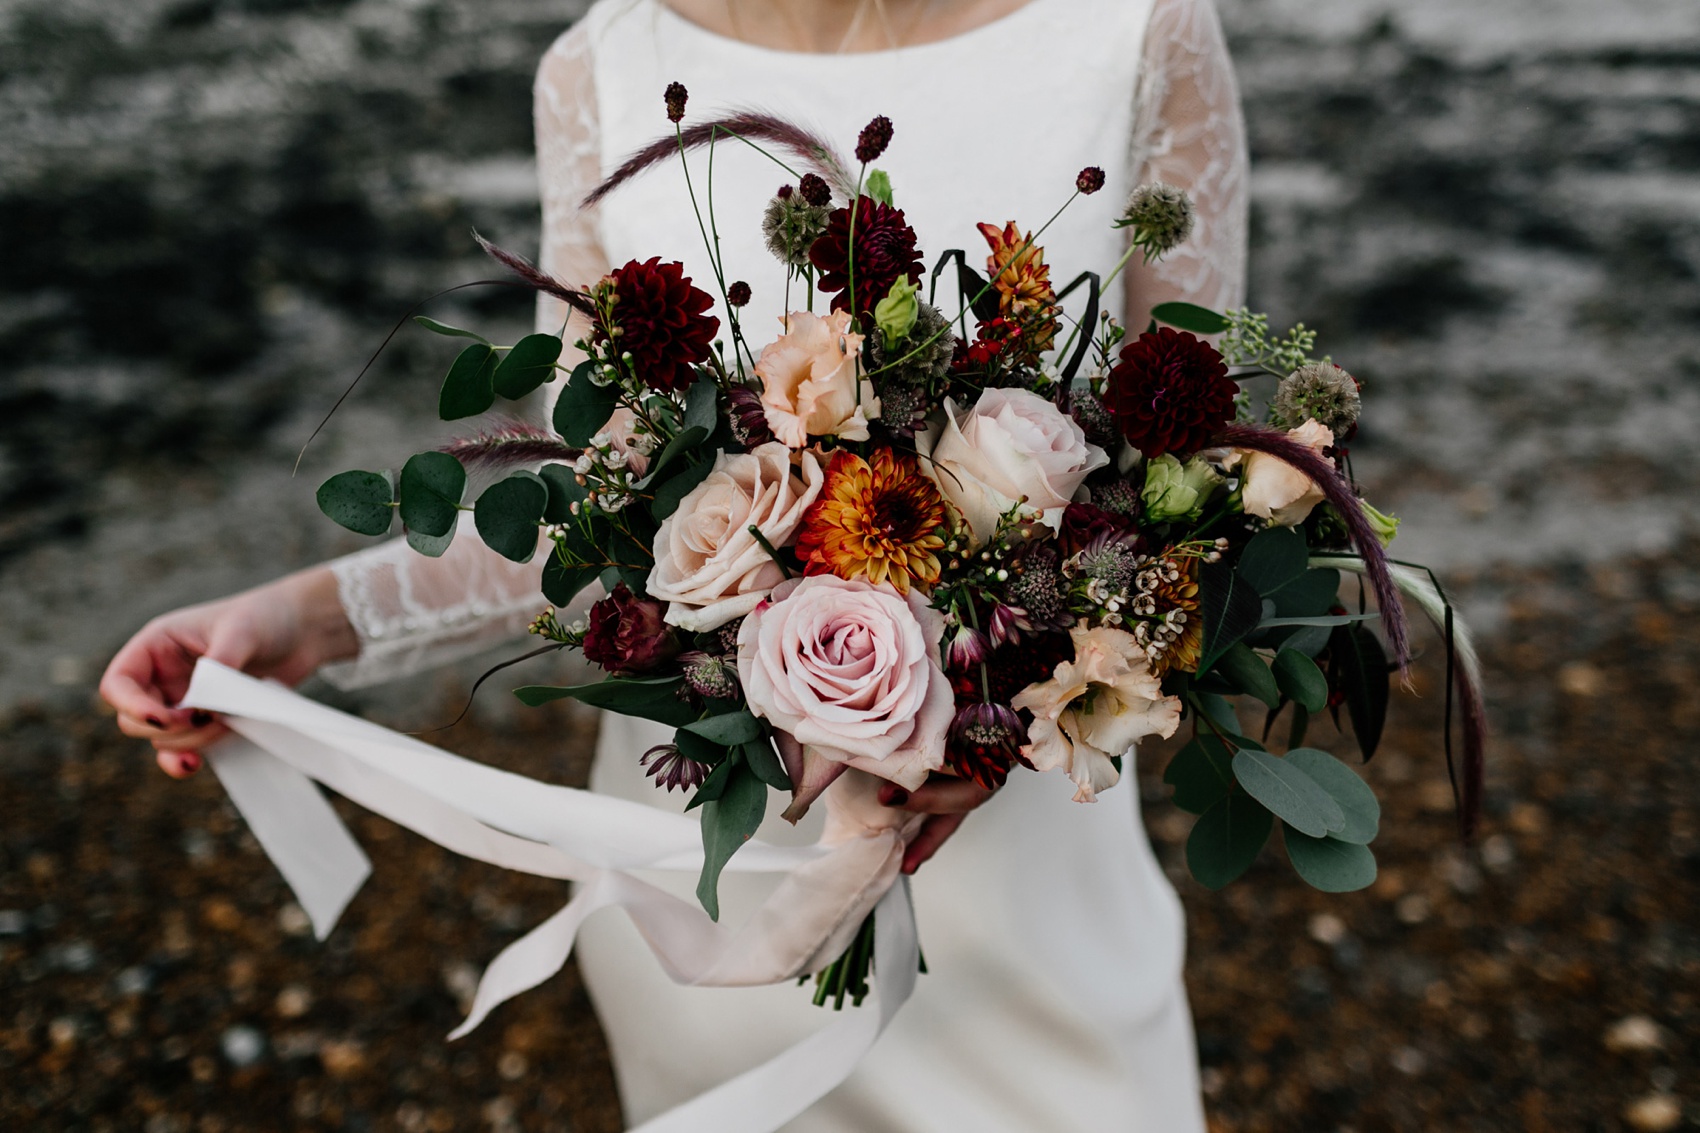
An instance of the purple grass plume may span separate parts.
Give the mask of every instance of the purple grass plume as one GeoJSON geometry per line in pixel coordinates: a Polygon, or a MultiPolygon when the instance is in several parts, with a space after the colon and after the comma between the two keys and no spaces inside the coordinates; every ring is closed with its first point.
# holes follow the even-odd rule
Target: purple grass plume
{"type": "Polygon", "coordinates": [[[594,320],[598,318],[598,313],[588,295],[557,280],[523,257],[494,245],[475,232],[474,237],[486,254],[510,270],[530,287],[560,300],[576,311],[594,320]]]}
{"type": "Polygon", "coordinates": [[[675,136],[662,137],[632,154],[607,178],[582,200],[581,207],[591,207],[639,173],[683,152],[702,147],[715,139],[741,138],[770,144],[793,155],[835,187],[842,197],[853,197],[855,184],[848,173],[844,162],[830,143],[808,130],[769,113],[754,111],[741,111],[723,117],[684,128],[675,136]]]}
{"type": "Polygon", "coordinates": [[[440,450],[454,457],[470,469],[486,469],[497,472],[551,461],[570,462],[578,458],[583,450],[567,445],[558,435],[528,422],[515,419],[500,422],[493,427],[451,441],[440,450]]]}

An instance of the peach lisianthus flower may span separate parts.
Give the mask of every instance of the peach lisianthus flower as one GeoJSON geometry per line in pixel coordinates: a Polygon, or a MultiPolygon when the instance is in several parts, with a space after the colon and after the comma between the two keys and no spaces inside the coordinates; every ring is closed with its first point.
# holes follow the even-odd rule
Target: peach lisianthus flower
{"type": "Polygon", "coordinates": [[[1032,711],[1034,719],[1028,730],[1030,742],[1020,750],[1038,771],[1062,769],[1076,782],[1076,802],[1094,802],[1098,792],[1116,784],[1120,776],[1112,760],[1127,753],[1139,739],[1149,735],[1172,736],[1180,723],[1181,705],[1177,697],[1165,696],[1145,652],[1130,633],[1107,627],[1071,630],[1076,656],[1057,665],[1050,679],[1027,687],[1010,700],[1012,707],[1032,711]]]}
{"type": "Polygon", "coordinates": [[[763,348],[754,368],[762,383],[761,403],[772,435],[795,450],[807,446],[809,436],[834,436],[847,440],[866,441],[869,437],[868,422],[879,415],[879,404],[870,381],[858,374],[863,336],[850,330],[850,313],[839,310],[824,318],[808,312],[794,312],[783,320],[784,334],[763,348]]]}
{"type": "MultiPolygon", "coordinates": [[[[1247,514],[1267,519],[1274,525],[1291,527],[1303,523],[1314,507],[1325,499],[1323,491],[1308,477],[1278,457],[1265,453],[1236,450],[1229,464],[1243,462],[1241,474],[1243,510],[1247,514]]],[[[1304,424],[1287,432],[1289,437],[1319,453],[1334,443],[1335,437],[1333,430],[1314,419],[1307,419],[1304,424]]]]}

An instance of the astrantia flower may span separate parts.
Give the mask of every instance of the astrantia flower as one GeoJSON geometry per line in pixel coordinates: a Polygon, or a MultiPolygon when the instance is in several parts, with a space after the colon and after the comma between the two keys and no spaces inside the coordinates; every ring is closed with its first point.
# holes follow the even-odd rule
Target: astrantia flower
{"type": "Polygon", "coordinates": [[[678,654],[682,648],[673,629],[664,621],[665,607],[659,602],[633,595],[624,583],[619,583],[610,595],[591,606],[582,650],[586,659],[612,672],[644,673],[652,671],[678,654]]]}
{"type": "Polygon", "coordinates": [[[946,765],[959,775],[993,791],[1002,786],[1028,735],[1017,712],[1002,704],[970,703],[959,708],[949,728],[946,741],[946,765]]]}
{"type": "Polygon", "coordinates": [[[820,204],[811,203],[805,192],[793,192],[788,184],[768,204],[764,212],[762,226],[766,246],[770,253],[790,268],[801,268],[809,265],[809,249],[826,228],[829,211],[824,202],[820,204]]]}
{"type": "Polygon", "coordinates": [[[1088,440],[1110,451],[1114,451],[1120,439],[1113,416],[1097,395],[1084,390],[1070,399],[1070,413],[1082,428],[1088,440]]]}
{"type": "Polygon", "coordinates": [[[1132,244],[1144,250],[1147,262],[1164,255],[1183,242],[1191,235],[1195,220],[1194,206],[1185,192],[1177,187],[1161,182],[1138,185],[1131,195],[1117,226],[1132,228],[1132,244]]]}
{"type": "Polygon", "coordinates": [[[967,624],[957,626],[943,645],[947,667],[953,671],[963,671],[984,661],[991,648],[991,643],[983,632],[967,624]]]}
{"type": "Polygon", "coordinates": [[[810,248],[810,261],[822,273],[816,284],[821,292],[832,295],[832,310],[851,310],[853,284],[856,312],[870,310],[877,301],[886,296],[897,279],[918,283],[924,271],[914,230],[908,225],[903,211],[865,196],[860,197],[855,210],[854,264],[851,263],[851,208],[842,206],[830,214],[826,229],[810,248]]]}
{"type": "Polygon", "coordinates": [[[933,401],[924,390],[912,386],[893,384],[886,386],[880,398],[881,412],[880,423],[893,436],[903,438],[913,438],[917,430],[924,427],[926,418],[932,407],[933,401]]]}
{"type": "Polygon", "coordinates": [[[1104,483],[1091,485],[1092,502],[1106,511],[1137,521],[1141,514],[1140,492],[1125,480],[1117,478],[1104,483]]]}
{"type": "Polygon", "coordinates": [[[981,222],[977,227],[991,248],[987,260],[987,273],[998,296],[1000,313],[1023,327],[1023,344],[1032,356],[1049,348],[1054,342],[1057,325],[1055,317],[1056,297],[1049,279],[1049,269],[1043,259],[1043,250],[1020,231],[1013,220],[1001,227],[981,222]]]}
{"type": "Polygon", "coordinates": [[[1346,441],[1355,429],[1361,406],[1359,385],[1355,378],[1340,367],[1328,362],[1313,362],[1300,367],[1280,382],[1270,408],[1270,424],[1278,428],[1296,429],[1307,420],[1313,419],[1330,428],[1338,440],[1346,441]]]}
{"type": "Polygon", "coordinates": [[[729,424],[734,438],[747,449],[752,449],[775,439],[768,425],[759,392],[749,387],[734,385],[728,394],[729,424]]]}
{"type": "Polygon", "coordinates": [[[945,545],[941,530],[946,520],[946,507],[934,483],[920,473],[917,461],[880,447],[869,462],[843,448],[833,454],[821,494],[803,518],[795,548],[807,575],[832,574],[845,579],[864,579],[876,585],[886,582],[906,595],[912,583],[928,588],[940,577],[941,565],[936,552],[945,545]]]}
{"type": "Polygon", "coordinates": [[[1171,736],[1180,724],[1180,699],[1165,696],[1144,652],[1131,635],[1110,627],[1072,630],[1074,657],[1057,665],[1050,679],[1026,688],[1012,699],[1011,706],[1033,712],[1033,722],[1027,727],[1030,741],[1020,749],[1037,770],[1063,769],[1077,784],[1075,802],[1094,802],[1098,792],[1115,784],[1121,775],[1112,761],[1126,754],[1139,739],[1152,735],[1171,736]]]}
{"type": "Polygon", "coordinates": [[[1109,374],[1104,398],[1125,438],[1149,458],[1172,452],[1184,457],[1205,447],[1211,437],[1233,418],[1237,385],[1227,375],[1227,367],[1220,354],[1207,342],[1187,332],[1162,327],[1139,338],[1122,349],[1119,361],[1109,374]]]}
{"type": "Polygon", "coordinates": [[[692,691],[705,698],[726,700],[736,696],[738,689],[735,669],[721,658],[705,652],[693,651],[679,655],[678,659],[683,672],[685,681],[692,691]]]}
{"type": "Polygon", "coordinates": [[[651,748],[640,757],[639,764],[647,769],[646,774],[654,779],[655,786],[664,788],[670,792],[676,789],[692,790],[701,785],[707,774],[707,766],[683,755],[674,744],[662,744],[651,748]]]}
{"type": "MultiPolygon", "coordinates": [[[[611,317],[621,334],[614,341],[617,353],[631,356],[631,365],[638,379],[660,392],[680,392],[693,382],[692,367],[705,361],[720,325],[718,318],[705,313],[714,306],[710,295],[693,286],[680,263],[662,263],[657,256],[643,262],[633,260],[610,273],[616,299],[611,317]]],[[[594,334],[598,342],[610,341],[605,327],[598,326],[594,334]]]]}
{"type": "Polygon", "coordinates": [[[1008,589],[1010,600],[1024,610],[1028,624],[1041,631],[1065,630],[1073,620],[1066,607],[1063,582],[1056,550],[1050,543],[1035,543],[1021,555],[1012,568],[1014,574],[1008,589]]]}

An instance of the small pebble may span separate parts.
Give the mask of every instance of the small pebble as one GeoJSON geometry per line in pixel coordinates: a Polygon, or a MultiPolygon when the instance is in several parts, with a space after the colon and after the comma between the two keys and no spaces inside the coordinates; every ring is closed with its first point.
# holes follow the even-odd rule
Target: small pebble
{"type": "Polygon", "coordinates": [[[48,1037],[51,1044],[57,1048],[68,1047],[74,1045],[78,1038],[80,1029],[76,1020],[67,1016],[62,1016],[52,1020],[48,1026],[48,1037]]]}
{"type": "Polygon", "coordinates": [[[152,988],[154,981],[151,970],[140,966],[132,966],[122,970],[115,979],[115,989],[120,996],[131,996],[144,994],[152,988]]]}
{"type": "Polygon", "coordinates": [[[1393,1067],[1405,1075],[1414,1077],[1422,1074],[1427,1068],[1428,1064],[1426,1056],[1416,1048],[1407,1046],[1399,1049],[1392,1055],[1390,1060],[1393,1067]]]}
{"type": "Polygon", "coordinates": [[[1588,662],[1579,661],[1567,664],[1560,668],[1557,677],[1558,685],[1562,691],[1569,695],[1586,698],[1593,698],[1603,694],[1605,687],[1605,676],[1602,671],[1588,662]]]}
{"type": "Polygon", "coordinates": [[[320,1060],[327,1073],[336,1078],[350,1078],[358,1075],[368,1064],[364,1045],[356,1040],[341,1039],[324,1041],[318,1051],[320,1060]]]}
{"type": "Polygon", "coordinates": [[[279,910],[277,919],[279,928],[289,936],[305,936],[312,932],[311,920],[301,906],[295,903],[288,903],[279,910]]]}
{"type": "Polygon", "coordinates": [[[1395,914],[1400,921],[1407,925],[1418,925],[1427,920],[1431,913],[1431,905],[1427,898],[1420,894],[1409,894],[1398,901],[1395,907],[1395,914]]]}
{"type": "Polygon", "coordinates": [[[524,1054],[517,1051],[507,1051],[500,1056],[497,1065],[498,1074],[506,1081],[516,1081],[525,1076],[530,1066],[524,1054]]]}
{"type": "Polygon", "coordinates": [[[1604,1044],[1608,1050],[1618,1053],[1657,1051],[1664,1048],[1664,1031],[1655,1021],[1644,1015],[1631,1015],[1618,1020],[1607,1029],[1603,1038],[1604,1044]]]}
{"type": "Polygon", "coordinates": [[[1632,1128],[1643,1133],[1660,1133],[1677,1128],[1683,1119],[1682,1108],[1677,1099],[1667,1094],[1651,1094],[1632,1102],[1624,1111],[1625,1119],[1632,1128]]]}
{"type": "Polygon", "coordinates": [[[1309,924],[1309,934],[1313,940],[1328,946],[1335,946],[1345,938],[1347,931],[1346,923],[1338,916],[1328,913],[1318,913],[1311,918],[1309,924]]]}
{"type": "Polygon", "coordinates": [[[221,1050],[227,1060],[234,1066],[240,1069],[254,1064],[263,1056],[266,1044],[263,1035],[253,1027],[238,1024],[225,1030],[220,1039],[221,1050]]]}
{"type": "Polygon", "coordinates": [[[308,988],[299,984],[291,984],[282,989],[276,998],[274,1008],[281,1017],[291,1019],[299,1018],[308,1012],[312,1005],[312,995],[308,988]]]}
{"type": "Polygon", "coordinates": [[[1481,845],[1480,856],[1483,865],[1491,872],[1498,874],[1506,872],[1515,863],[1515,849],[1512,840],[1503,834],[1496,834],[1485,839],[1481,845]]]}
{"type": "Polygon", "coordinates": [[[0,910],[0,936],[16,936],[21,935],[27,931],[29,926],[29,916],[21,910],[0,910]]]}

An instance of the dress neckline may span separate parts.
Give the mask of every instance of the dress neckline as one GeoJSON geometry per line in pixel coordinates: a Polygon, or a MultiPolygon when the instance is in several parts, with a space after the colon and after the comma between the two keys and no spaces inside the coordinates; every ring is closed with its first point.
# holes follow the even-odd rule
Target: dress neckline
{"type": "Polygon", "coordinates": [[[646,0],[650,5],[659,11],[660,18],[691,34],[733,51],[740,51],[771,60],[802,61],[814,66],[831,65],[834,60],[875,60],[907,57],[972,45],[1033,17],[1056,0],[1028,0],[1019,7],[994,19],[950,36],[917,44],[866,51],[839,53],[781,49],[747,42],[710,29],[682,15],[663,0],[646,0]]]}

